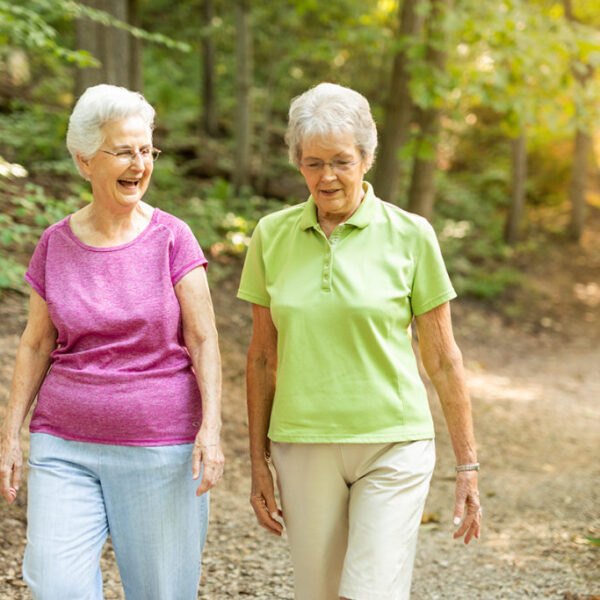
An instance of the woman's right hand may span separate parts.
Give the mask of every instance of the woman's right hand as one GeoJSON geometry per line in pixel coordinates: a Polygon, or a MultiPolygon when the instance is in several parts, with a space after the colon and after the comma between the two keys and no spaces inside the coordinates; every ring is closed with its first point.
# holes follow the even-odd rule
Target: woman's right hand
{"type": "Polygon", "coordinates": [[[273,477],[266,460],[252,466],[252,488],[250,501],[260,525],[277,536],[281,536],[283,531],[283,526],[280,520],[282,516],[282,512],[278,507],[275,499],[273,477]]]}
{"type": "Polygon", "coordinates": [[[23,455],[19,439],[18,437],[10,436],[1,433],[0,446],[0,494],[6,499],[9,504],[12,504],[16,498],[21,478],[23,455]]]}

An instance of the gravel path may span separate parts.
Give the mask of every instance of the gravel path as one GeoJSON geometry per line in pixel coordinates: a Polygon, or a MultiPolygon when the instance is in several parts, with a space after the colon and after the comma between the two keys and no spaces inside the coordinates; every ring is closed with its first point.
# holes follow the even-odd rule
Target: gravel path
{"type": "MultiPolygon", "coordinates": [[[[421,530],[413,588],[413,599],[539,599],[600,600],[600,550],[585,539],[586,535],[600,537],[600,353],[593,328],[589,335],[529,334],[502,325],[500,321],[476,309],[458,304],[454,307],[457,337],[465,356],[482,465],[481,486],[485,528],[481,540],[466,547],[452,540],[453,472],[454,461],[437,401],[432,393],[432,405],[437,429],[438,462],[421,530]]],[[[293,599],[292,574],[286,543],[256,526],[248,501],[249,486],[244,398],[245,350],[248,342],[250,319],[248,308],[234,299],[234,282],[224,282],[214,294],[224,362],[224,441],[227,461],[225,478],[212,494],[211,523],[205,554],[202,586],[198,597],[203,600],[238,598],[289,600],[293,599]]],[[[30,599],[19,575],[25,532],[24,488],[15,507],[0,503],[0,600],[30,599]]],[[[0,319],[5,327],[0,339],[0,417],[4,410],[10,373],[24,314],[22,299],[10,298],[0,304],[0,319]]],[[[103,557],[106,600],[123,599],[112,552],[108,544],[103,557]]]]}

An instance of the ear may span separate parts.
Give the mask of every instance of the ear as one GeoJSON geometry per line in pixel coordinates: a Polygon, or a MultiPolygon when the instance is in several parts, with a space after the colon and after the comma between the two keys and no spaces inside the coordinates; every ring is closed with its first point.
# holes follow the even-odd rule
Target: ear
{"type": "Polygon", "coordinates": [[[89,177],[91,170],[89,163],[89,160],[85,160],[81,155],[77,155],[77,161],[79,166],[84,173],[89,177]]]}

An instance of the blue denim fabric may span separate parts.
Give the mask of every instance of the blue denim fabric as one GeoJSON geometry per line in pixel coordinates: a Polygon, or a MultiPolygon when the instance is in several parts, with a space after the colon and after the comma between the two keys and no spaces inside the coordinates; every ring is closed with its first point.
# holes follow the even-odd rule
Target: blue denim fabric
{"type": "Polygon", "coordinates": [[[36,600],[102,600],[102,579],[99,563],[103,545],[110,533],[127,600],[196,600],[201,570],[201,557],[207,531],[209,498],[207,493],[199,498],[194,494],[200,482],[192,479],[192,444],[155,447],[136,447],[74,442],[45,434],[32,434],[29,459],[27,544],[23,569],[24,578],[36,600]]]}

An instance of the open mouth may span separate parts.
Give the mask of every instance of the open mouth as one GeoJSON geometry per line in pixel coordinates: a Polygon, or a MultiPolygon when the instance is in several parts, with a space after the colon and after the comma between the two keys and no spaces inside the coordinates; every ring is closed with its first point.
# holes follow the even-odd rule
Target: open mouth
{"type": "Polygon", "coordinates": [[[336,193],[340,191],[339,189],[322,189],[321,192],[324,196],[332,196],[336,194],[336,193]]]}
{"type": "Polygon", "coordinates": [[[128,189],[132,190],[137,188],[140,182],[140,180],[131,180],[122,179],[118,180],[119,185],[127,189],[128,189]]]}

